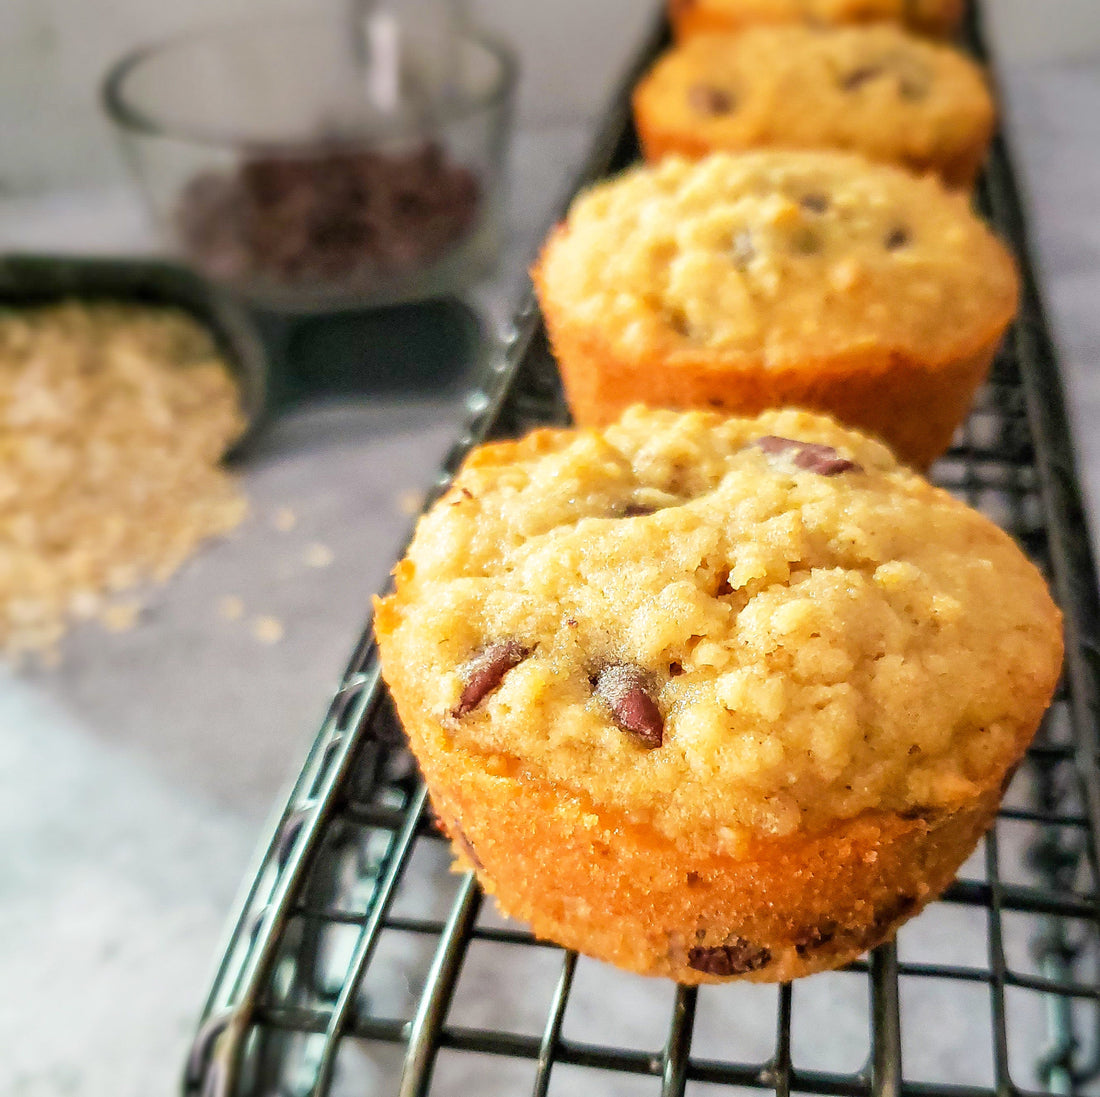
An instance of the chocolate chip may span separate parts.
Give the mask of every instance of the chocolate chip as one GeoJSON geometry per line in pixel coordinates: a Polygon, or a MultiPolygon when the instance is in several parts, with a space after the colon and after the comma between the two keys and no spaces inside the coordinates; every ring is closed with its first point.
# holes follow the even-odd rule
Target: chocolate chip
{"type": "Polygon", "coordinates": [[[514,640],[505,640],[493,644],[483,650],[466,665],[463,671],[464,686],[458,706],[453,710],[454,717],[462,717],[477,707],[485,697],[500,685],[506,673],[530,656],[531,650],[514,640]]]}
{"type": "Polygon", "coordinates": [[[771,951],[765,947],[755,945],[741,938],[734,938],[731,943],[709,948],[697,947],[688,950],[688,965],[695,970],[720,977],[725,977],[753,972],[767,965],[771,960],[771,951]]]}
{"type": "Polygon", "coordinates": [[[438,145],[428,142],[406,153],[384,153],[350,149],[337,143],[319,141],[288,153],[249,156],[233,174],[205,174],[194,178],[182,193],[176,221],[185,247],[196,260],[220,276],[235,278],[262,276],[289,282],[358,278],[368,284],[373,277],[433,261],[473,227],[481,200],[479,181],[469,169],[451,162],[438,145]]]}
{"type": "Polygon", "coordinates": [[[674,661],[669,664],[669,673],[670,677],[677,677],[685,673],[683,665],[680,662],[674,661]]]}
{"type": "Polygon", "coordinates": [[[714,116],[729,113],[736,107],[735,99],[729,91],[706,84],[698,83],[693,85],[688,92],[688,100],[691,107],[701,114],[714,116]]]}
{"type": "Polygon", "coordinates": [[[790,439],[773,435],[759,437],[754,444],[769,456],[781,454],[792,448],[799,448],[803,443],[790,439]]]}
{"type": "Polygon", "coordinates": [[[801,441],[775,436],[765,436],[756,440],[756,446],[770,456],[790,453],[794,465],[798,468],[828,477],[851,471],[863,471],[859,464],[841,456],[834,448],[823,444],[801,441]]]}
{"type": "Polygon", "coordinates": [[[838,928],[836,923],[831,920],[818,926],[806,927],[797,934],[794,942],[797,954],[804,958],[815,950],[829,944],[836,937],[838,928]]]}
{"type": "Polygon", "coordinates": [[[821,240],[817,233],[807,227],[802,227],[794,233],[791,240],[793,249],[798,255],[817,255],[821,250],[821,240]]]}
{"type": "Polygon", "coordinates": [[[910,243],[911,238],[907,229],[899,226],[891,230],[884,240],[884,245],[886,249],[891,251],[898,250],[906,246],[910,243]]]}
{"type": "Polygon", "coordinates": [[[660,711],[652,695],[646,674],[637,666],[619,664],[604,668],[596,677],[595,688],[596,695],[608,705],[620,727],[637,738],[641,745],[651,749],[662,746],[664,725],[660,711]]]}
{"type": "Polygon", "coordinates": [[[828,198],[823,195],[815,193],[804,195],[800,201],[800,206],[807,211],[818,214],[824,214],[828,209],[830,204],[828,198]]]}
{"type": "Polygon", "coordinates": [[[659,508],[652,506],[631,503],[626,505],[623,511],[623,516],[628,518],[632,517],[647,516],[655,513],[659,508]]]}
{"type": "Polygon", "coordinates": [[[841,87],[846,91],[855,91],[867,83],[883,75],[884,71],[883,67],[879,65],[864,65],[850,72],[841,80],[841,87]]]}
{"type": "Polygon", "coordinates": [[[937,816],[942,815],[942,812],[935,808],[915,806],[899,812],[899,817],[904,820],[909,821],[923,821],[931,825],[937,816]]]}
{"type": "Polygon", "coordinates": [[[691,333],[691,326],[686,314],[681,310],[675,309],[668,312],[668,323],[671,329],[681,336],[689,337],[691,333]]]}
{"type": "Polygon", "coordinates": [[[899,81],[899,91],[903,99],[914,102],[926,99],[929,89],[928,81],[920,80],[907,76],[902,76],[899,81]]]}

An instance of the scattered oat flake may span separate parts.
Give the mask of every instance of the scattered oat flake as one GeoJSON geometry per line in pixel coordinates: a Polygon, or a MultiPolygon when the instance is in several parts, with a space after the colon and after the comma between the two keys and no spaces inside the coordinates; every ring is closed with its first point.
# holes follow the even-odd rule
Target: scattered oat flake
{"type": "Polygon", "coordinates": [[[306,565],[311,568],[324,569],[332,564],[334,557],[333,552],[328,546],[318,542],[314,542],[307,546],[303,559],[306,565]]]}
{"type": "Polygon", "coordinates": [[[281,621],[274,617],[268,616],[260,616],[255,618],[252,624],[252,632],[255,638],[265,644],[274,645],[281,641],[284,635],[284,627],[281,621]]]}
{"type": "Polygon", "coordinates": [[[396,506],[400,513],[412,516],[420,513],[424,504],[424,495],[422,491],[410,489],[400,493],[396,499],[396,506]]]}
{"type": "Polygon", "coordinates": [[[69,604],[69,613],[78,620],[89,620],[97,615],[101,611],[103,604],[103,598],[96,591],[86,590],[76,590],[71,596],[69,604]]]}
{"type": "Polygon", "coordinates": [[[142,607],[139,602],[133,601],[111,603],[101,611],[99,617],[101,622],[110,632],[120,632],[127,631],[133,628],[137,622],[142,607]]]}
{"type": "Polygon", "coordinates": [[[298,523],[298,518],[294,511],[287,507],[281,507],[275,513],[272,520],[272,523],[275,529],[281,532],[289,532],[295,529],[298,523]]]}
{"type": "Polygon", "coordinates": [[[218,604],[218,612],[223,619],[230,621],[240,620],[244,613],[244,602],[240,597],[233,595],[229,595],[221,598],[218,604]]]}
{"type": "Polygon", "coordinates": [[[46,652],[56,646],[73,619],[100,618],[110,629],[131,627],[139,611],[124,600],[105,608],[106,595],[167,578],[209,538],[225,534],[242,521],[248,506],[234,479],[221,467],[220,458],[244,425],[235,384],[208,331],[180,310],[125,304],[68,302],[60,305],[0,311],[0,646],[0,656],[17,663],[23,654],[46,652]]]}

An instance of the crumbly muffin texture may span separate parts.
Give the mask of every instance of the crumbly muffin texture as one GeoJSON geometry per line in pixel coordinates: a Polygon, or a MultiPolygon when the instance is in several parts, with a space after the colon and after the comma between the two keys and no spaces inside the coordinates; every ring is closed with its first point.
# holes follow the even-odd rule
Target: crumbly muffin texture
{"type": "Polygon", "coordinates": [[[1060,662],[1059,620],[1042,579],[1007,536],[978,514],[898,464],[885,447],[822,417],[786,410],[751,420],[633,409],[605,432],[538,431],[523,442],[477,450],[440,503],[422,520],[392,596],[377,606],[386,669],[400,667],[402,697],[413,696],[434,730],[430,747],[481,771],[523,775],[600,809],[609,806],[674,841],[705,833],[716,850],[735,856],[757,837],[815,833],[866,812],[947,813],[998,783],[1021,752],[1047,699],[1060,662]]]}
{"type": "Polygon", "coordinates": [[[698,35],[665,54],[636,90],[634,102],[639,131],[649,160],[676,151],[696,157],[714,149],[736,150],[763,147],[850,149],[879,161],[901,164],[915,171],[935,171],[952,186],[969,186],[981,163],[993,128],[994,107],[980,68],[957,50],[912,36],[890,24],[812,28],[794,23],[758,26],[737,35],[698,35]]]}
{"type": "Polygon", "coordinates": [[[562,231],[545,251],[539,277],[549,297],[568,304],[573,323],[598,325],[606,340],[628,355],[642,348],[675,357],[700,346],[716,353],[760,355],[769,366],[886,345],[936,361],[987,338],[990,328],[1004,327],[1016,307],[1016,276],[1010,255],[960,197],[947,193],[937,182],[841,153],[783,151],[733,155],[717,153],[695,164],[676,156],[596,186],[575,201],[562,231]]]}
{"type": "Polygon", "coordinates": [[[703,31],[732,31],[758,23],[799,21],[815,25],[837,23],[899,22],[920,33],[938,36],[948,36],[958,27],[966,0],[669,0],[670,15],[677,34],[683,37],[703,31]]]}

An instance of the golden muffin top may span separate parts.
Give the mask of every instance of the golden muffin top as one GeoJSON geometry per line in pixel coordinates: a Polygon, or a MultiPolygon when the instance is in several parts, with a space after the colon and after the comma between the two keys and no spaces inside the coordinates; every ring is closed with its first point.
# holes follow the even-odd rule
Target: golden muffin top
{"type": "Polygon", "coordinates": [[[1060,618],[1041,576],[1006,534],[981,515],[897,463],[885,447],[824,417],[788,410],[746,419],[633,408],[606,430],[548,430],[474,451],[446,494],[420,522],[406,560],[396,568],[396,593],[378,602],[376,622],[388,681],[396,674],[437,720],[442,747],[564,787],[676,836],[708,827],[732,850],[747,833],[787,834],[872,810],[933,812],[955,806],[1000,781],[1021,752],[1052,692],[1061,662],[1060,618]]]}
{"type": "Polygon", "coordinates": [[[1011,255],[962,199],[935,181],[844,153],[769,151],[740,154],[717,153],[693,163],[674,156],[653,167],[637,167],[580,195],[544,249],[537,274],[543,301],[569,323],[592,329],[626,358],[653,353],[674,364],[678,351],[696,359],[700,347],[731,363],[743,359],[783,366],[892,348],[931,365],[970,353],[994,340],[1016,311],[1017,279],[1011,255]]]}
{"type": "Polygon", "coordinates": [[[635,91],[635,108],[658,135],[674,138],[684,151],[696,155],[712,148],[739,149],[759,146],[851,149],[879,161],[918,166],[934,164],[948,182],[966,182],[952,173],[969,173],[992,128],[995,109],[980,68],[958,50],[911,36],[891,24],[814,28],[796,24],[758,26],[736,35],[699,35],[666,52],[635,91]]]}

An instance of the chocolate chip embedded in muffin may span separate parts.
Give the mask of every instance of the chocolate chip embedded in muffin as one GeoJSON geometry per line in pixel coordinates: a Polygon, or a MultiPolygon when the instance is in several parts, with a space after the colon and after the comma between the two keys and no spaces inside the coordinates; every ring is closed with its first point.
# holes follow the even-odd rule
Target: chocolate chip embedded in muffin
{"type": "Polygon", "coordinates": [[[605,667],[595,678],[594,687],[596,695],[609,706],[618,725],[637,739],[641,745],[651,749],[661,747],[663,740],[664,722],[657,704],[651,694],[648,676],[640,667],[622,664],[605,667]]]}
{"type": "Polygon", "coordinates": [[[786,455],[797,468],[824,476],[832,476],[851,471],[863,471],[859,464],[842,456],[832,447],[823,444],[800,441],[774,436],[766,436],[757,440],[756,446],[770,456],[786,455]]]}
{"type": "Polygon", "coordinates": [[[895,251],[907,246],[911,240],[909,231],[903,227],[898,226],[892,229],[888,234],[884,241],[885,248],[890,251],[895,251]]]}
{"type": "Polygon", "coordinates": [[[704,115],[714,116],[730,113],[735,107],[735,100],[730,92],[712,85],[703,83],[696,83],[688,89],[688,100],[693,109],[704,115]]]}
{"type": "Polygon", "coordinates": [[[731,942],[715,947],[694,947],[688,950],[688,965],[693,969],[713,976],[726,977],[750,973],[766,966],[771,960],[771,953],[768,948],[756,945],[736,936],[731,942]]]}
{"type": "Polygon", "coordinates": [[[532,651],[515,640],[504,640],[493,644],[483,650],[463,668],[462,675],[464,686],[459,703],[453,711],[454,717],[462,717],[477,707],[485,697],[499,687],[506,673],[528,657],[532,651]]]}
{"type": "Polygon", "coordinates": [[[859,66],[840,78],[840,85],[844,91],[854,93],[867,84],[884,77],[895,79],[899,96],[908,101],[917,102],[927,97],[930,90],[932,78],[930,69],[909,57],[899,56],[859,66]]]}
{"type": "Polygon", "coordinates": [[[867,64],[850,71],[841,78],[840,83],[844,91],[855,92],[868,83],[883,76],[885,71],[882,65],[875,64],[867,64]]]}
{"type": "Polygon", "coordinates": [[[805,928],[798,933],[794,942],[797,954],[801,957],[805,958],[812,954],[814,950],[821,948],[831,943],[837,935],[838,927],[835,921],[829,920],[819,925],[805,928]]]}

